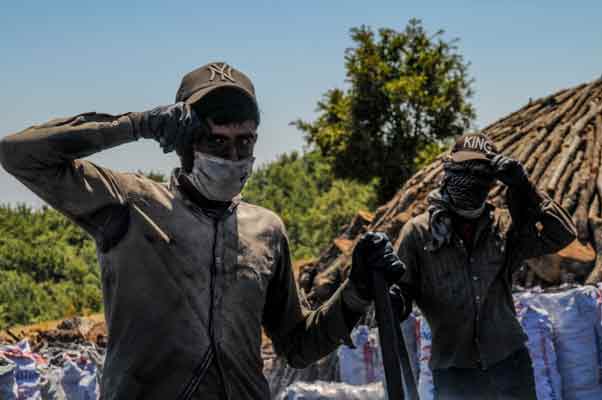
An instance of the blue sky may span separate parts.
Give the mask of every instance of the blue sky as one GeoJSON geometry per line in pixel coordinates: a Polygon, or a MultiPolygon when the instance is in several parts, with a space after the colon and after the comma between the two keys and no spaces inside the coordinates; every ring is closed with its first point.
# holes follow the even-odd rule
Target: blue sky
{"type": "MultiPolygon", "coordinates": [[[[153,1],[25,1],[0,4],[0,137],[48,119],[90,111],[116,113],[145,110],[156,105],[172,103],[182,74],[210,61],[224,60],[246,72],[255,83],[262,112],[257,158],[260,163],[272,160],[279,153],[303,148],[302,135],[287,124],[297,118],[312,119],[316,102],[327,89],[344,84],[343,52],[350,45],[349,28],[363,24],[401,30],[412,16],[421,19],[430,32],[444,28],[447,38],[460,38],[460,50],[471,64],[470,73],[474,80],[477,126],[484,127],[534,98],[599,77],[602,73],[602,1],[596,1],[411,1],[198,1],[159,2],[153,1]]],[[[178,163],[174,155],[164,156],[153,142],[140,141],[91,157],[98,163],[119,170],[158,170],[166,173],[178,163]]],[[[0,203],[21,201],[39,205],[35,197],[2,170],[0,174],[0,203]]]]}

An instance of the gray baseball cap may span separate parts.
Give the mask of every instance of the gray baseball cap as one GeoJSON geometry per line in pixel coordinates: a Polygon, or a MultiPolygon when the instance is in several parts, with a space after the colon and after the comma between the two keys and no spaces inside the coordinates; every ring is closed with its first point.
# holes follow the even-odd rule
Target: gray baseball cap
{"type": "Polygon", "coordinates": [[[176,102],[185,102],[189,104],[193,104],[197,102],[205,96],[218,88],[231,88],[239,91],[246,95],[256,108],[258,108],[254,87],[250,79],[243,73],[224,62],[213,62],[200,67],[186,74],[183,78],[176,94],[176,102]]]}

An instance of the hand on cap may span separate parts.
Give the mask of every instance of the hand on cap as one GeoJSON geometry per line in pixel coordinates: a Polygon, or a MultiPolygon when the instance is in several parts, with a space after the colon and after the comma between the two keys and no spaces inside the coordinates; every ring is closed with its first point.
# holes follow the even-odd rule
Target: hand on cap
{"type": "Polygon", "coordinates": [[[160,106],[146,112],[129,114],[134,126],[134,134],[138,137],[150,138],[158,141],[164,153],[169,153],[177,148],[181,148],[192,145],[193,132],[201,126],[200,120],[188,103],[181,102],[164,106],[160,106]]]}
{"type": "Polygon", "coordinates": [[[491,162],[494,172],[494,177],[509,187],[515,187],[523,185],[529,182],[529,180],[525,169],[522,163],[516,160],[501,154],[499,154],[492,158],[491,162]]]}
{"type": "Polygon", "coordinates": [[[389,239],[386,234],[382,233],[369,232],[364,235],[355,246],[352,257],[352,266],[349,278],[353,283],[357,289],[361,297],[365,299],[373,299],[373,288],[372,277],[373,273],[377,271],[384,274],[385,280],[389,283],[397,282],[401,277],[405,271],[405,267],[402,261],[397,256],[389,239]]]}

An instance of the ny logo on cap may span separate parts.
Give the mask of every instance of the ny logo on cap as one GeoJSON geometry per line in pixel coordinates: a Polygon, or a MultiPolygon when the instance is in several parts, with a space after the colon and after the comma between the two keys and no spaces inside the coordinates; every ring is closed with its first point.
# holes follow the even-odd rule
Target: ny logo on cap
{"type": "Polygon", "coordinates": [[[228,80],[235,83],[236,81],[232,75],[232,67],[231,67],[225,63],[220,64],[209,64],[209,70],[211,71],[211,75],[208,81],[213,81],[218,73],[220,76],[222,81],[228,80]]]}
{"type": "Polygon", "coordinates": [[[464,149],[475,150],[483,152],[487,154],[493,153],[493,145],[490,141],[483,137],[475,136],[470,137],[466,137],[463,144],[464,149]]]}

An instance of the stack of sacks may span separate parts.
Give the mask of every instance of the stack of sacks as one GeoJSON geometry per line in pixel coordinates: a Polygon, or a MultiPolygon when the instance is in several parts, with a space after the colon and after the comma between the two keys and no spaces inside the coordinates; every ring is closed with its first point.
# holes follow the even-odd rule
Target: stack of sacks
{"type": "Polygon", "coordinates": [[[435,392],[432,372],[430,366],[432,343],[432,336],[430,328],[426,320],[422,315],[417,321],[419,336],[418,335],[419,366],[418,391],[420,400],[434,400],[435,392]]]}
{"type": "Polygon", "coordinates": [[[359,325],[353,331],[351,335],[355,348],[351,348],[347,346],[341,346],[338,350],[340,377],[342,382],[353,385],[363,385],[384,380],[384,371],[381,352],[379,344],[378,331],[375,329],[370,329],[365,325],[359,325]]]}
{"type": "MultiPolygon", "coordinates": [[[[340,376],[341,382],[353,385],[364,385],[376,382],[385,382],[385,375],[382,357],[382,353],[379,341],[378,328],[369,329],[366,325],[360,325],[354,329],[351,335],[355,348],[351,348],[343,345],[339,348],[338,353],[340,376]]],[[[416,335],[418,328],[417,323],[417,319],[413,313],[401,325],[401,330],[415,380],[417,379],[419,369],[418,362],[417,339],[416,335]]],[[[410,392],[405,387],[406,395],[410,392]]]]}
{"type": "Polygon", "coordinates": [[[594,287],[586,286],[557,293],[543,294],[522,294],[522,300],[547,311],[552,321],[554,333],[559,372],[562,378],[562,391],[564,400],[597,400],[602,399],[602,382],[600,373],[602,366],[601,352],[602,346],[602,330],[600,314],[602,310],[602,294],[600,290],[594,287]]]}
{"type": "Polygon", "coordinates": [[[18,400],[18,389],[16,379],[16,364],[7,358],[0,356],[0,399],[5,400],[18,400]]]}
{"type": "Polygon", "coordinates": [[[419,372],[419,352],[418,345],[420,332],[419,331],[418,319],[415,313],[411,313],[405,321],[401,324],[402,332],[411,367],[415,382],[418,382],[419,372]]]}
{"type": "Polygon", "coordinates": [[[37,354],[32,353],[28,341],[24,340],[14,345],[8,345],[0,347],[0,357],[7,359],[15,364],[14,373],[14,377],[17,387],[19,400],[37,400],[41,398],[41,394],[40,390],[42,382],[41,370],[47,366],[47,361],[37,354]]]}
{"type": "Polygon", "coordinates": [[[556,350],[554,342],[552,322],[548,313],[544,310],[529,303],[528,299],[524,297],[515,300],[515,306],[517,311],[517,315],[523,329],[528,337],[527,345],[532,360],[537,396],[537,400],[558,400],[562,398],[562,388],[561,377],[558,370],[556,350]]]}
{"type": "Polygon", "coordinates": [[[65,354],[65,361],[63,367],[63,374],[61,382],[62,387],[68,400],[96,400],[99,396],[99,389],[96,374],[96,365],[88,358],[83,355],[79,355],[75,357],[71,357],[65,354]]]}
{"type": "Polygon", "coordinates": [[[298,382],[291,385],[282,392],[277,400],[385,400],[386,397],[382,383],[374,383],[366,385],[352,385],[341,383],[334,383],[322,382],[308,383],[298,382]]]}
{"type": "Polygon", "coordinates": [[[97,400],[99,397],[97,359],[96,361],[93,354],[86,354],[87,350],[79,352],[66,352],[62,354],[58,364],[54,360],[51,366],[40,354],[32,353],[28,342],[24,340],[15,345],[6,345],[0,346],[0,400],[97,400]]]}

